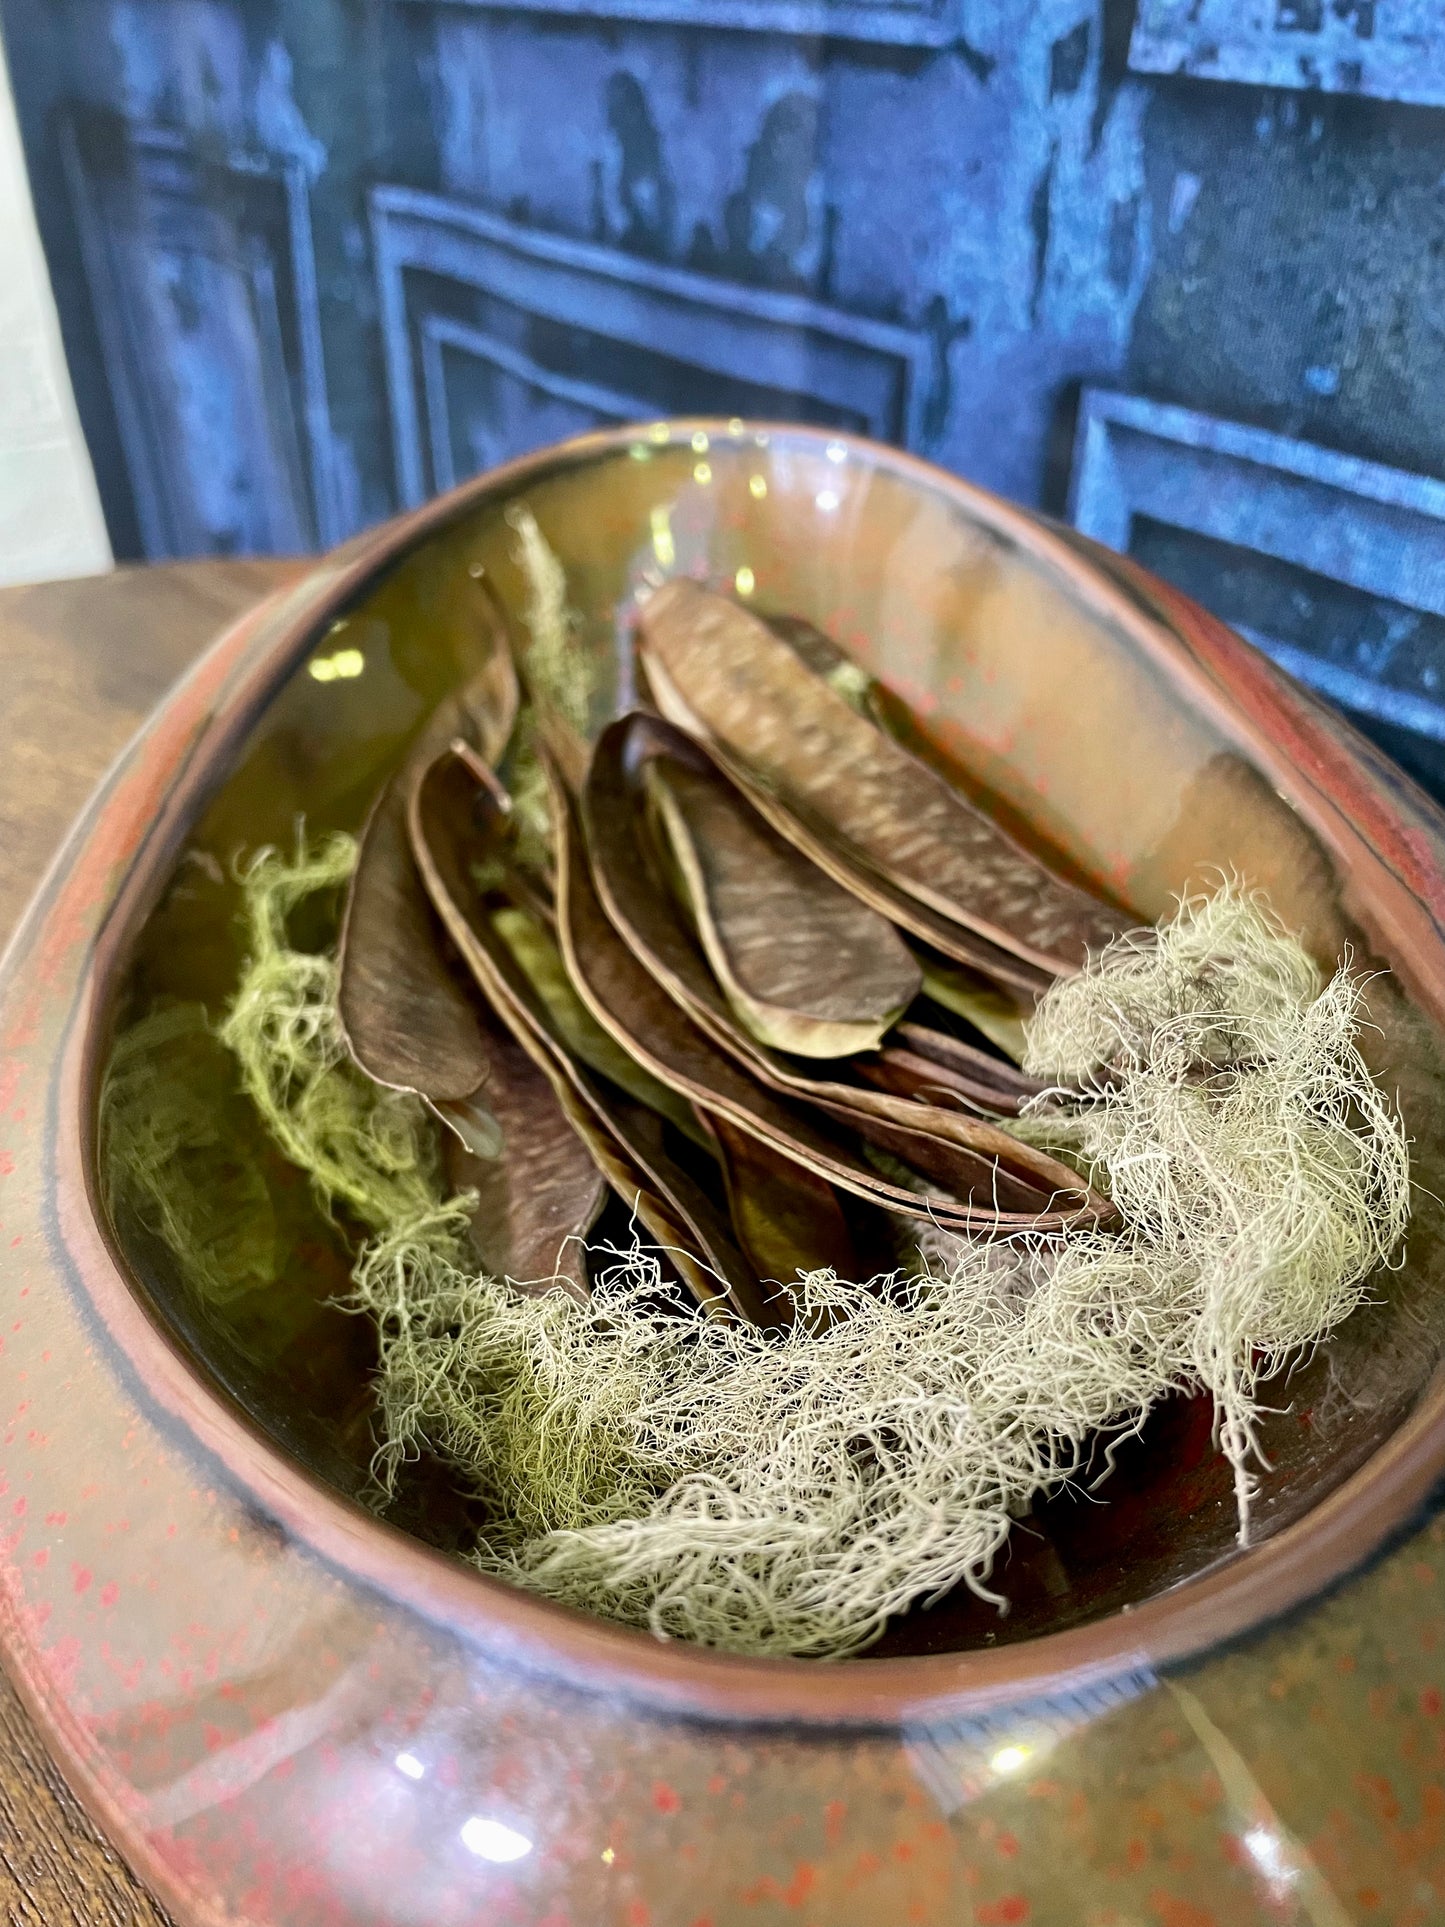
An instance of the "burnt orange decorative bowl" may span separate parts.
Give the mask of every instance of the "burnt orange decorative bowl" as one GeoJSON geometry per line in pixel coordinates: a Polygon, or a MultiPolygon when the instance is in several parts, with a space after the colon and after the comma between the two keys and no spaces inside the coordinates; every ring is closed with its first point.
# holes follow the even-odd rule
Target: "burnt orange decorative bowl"
{"type": "MultiPolygon", "coordinates": [[[[1410,1907],[1445,1887],[1440,1741],[1441,1537],[1422,1511],[1445,1463],[1445,1107],[1445,819],[1397,770],[1217,622],[1128,563],[895,451],[802,429],[685,421],[590,438],[521,461],[349,546],[219,642],[122,760],[41,892],[0,980],[0,1625],[7,1662],[76,1786],[128,1859],[186,1922],[532,1923],[534,1927],[724,1927],[724,1923],[1219,1922],[1351,1918],[1351,1892],[1410,1907]],[[386,1518],[362,1504],[372,1446],[369,1328],[337,1307],[351,1260],[302,1180],[261,1145],[270,1272],[256,1291],[205,1294],[143,1225],[103,1209],[96,1112],[113,1037],[163,999],[223,1007],[240,965],[235,853],[309,829],[353,828],[423,717],[474,659],[480,572],[521,599],[505,509],[524,497],[564,564],[609,703],[629,700],[630,618],[643,582],[691,572],[827,629],[910,707],[934,751],[1023,836],[1148,920],[1223,867],[1256,884],[1326,963],[1345,948],[1374,970],[1368,1055],[1411,1130],[1417,1197],[1407,1260],[1273,1398],[1254,1546],[1238,1551],[1230,1481],[1200,1402],[1173,1400],[1093,1493],[1057,1496],[1017,1527],[1001,1572],[1007,1617],[966,1596],[909,1614],[867,1658],[835,1664],[730,1659],[580,1616],[483,1579],[453,1556],[469,1529],[464,1503],[423,1464],[386,1518]],[[1400,1827],[1434,1818],[1406,1854],[1369,1803],[1387,1785],[1400,1827]]],[[[255,1131],[225,1079],[197,1089],[224,1131],[255,1131]]]]}

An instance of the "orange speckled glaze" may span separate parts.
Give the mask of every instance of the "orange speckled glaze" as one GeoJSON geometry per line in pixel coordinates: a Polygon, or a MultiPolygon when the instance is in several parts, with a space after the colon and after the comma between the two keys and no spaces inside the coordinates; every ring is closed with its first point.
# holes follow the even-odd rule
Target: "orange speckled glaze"
{"type": "MultiPolygon", "coordinates": [[[[1396,771],[1203,612],[1120,560],[898,453],[805,430],[688,422],[598,437],[518,463],[353,544],[220,641],[122,760],[49,876],[0,974],[0,1638],[7,1663],[77,1790],[133,1866],[185,1923],[333,1927],[785,1927],[1223,1927],[1356,1922],[1415,1927],[1445,1918],[1445,1528],[1428,1511],[1444,1462],[1445,1241],[1427,1218],[1391,1297],[1318,1397],[1290,1409],[1256,1547],[1236,1558],[1183,1532],[1141,1579],[1132,1561],[1063,1629],[834,1665],[741,1661],[667,1645],[508,1592],[370,1516],[321,1481],[227,1397],[131,1281],[95,1201],[93,1102],[114,986],[196,820],[319,640],[400,559],[471,529],[505,575],[500,506],[525,494],[567,566],[605,657],[650,571],[677,568],[726,582],[746,563],[758,599],[826,625],[916,711],[932,749],[1011,821],[1146,917],[1222,863],[1262,884],[1323,957],[1348,942],[1395,973],[1380,1036],[1428,1176],[1445,1135],[1445,819],[1396,771]],[[709,495],[692,475],[696,434],[711,438],[709,495]]],[[[1218,1500],[1196,1465],[1177,1505],[1202,1517],[1218,1500]]]]}

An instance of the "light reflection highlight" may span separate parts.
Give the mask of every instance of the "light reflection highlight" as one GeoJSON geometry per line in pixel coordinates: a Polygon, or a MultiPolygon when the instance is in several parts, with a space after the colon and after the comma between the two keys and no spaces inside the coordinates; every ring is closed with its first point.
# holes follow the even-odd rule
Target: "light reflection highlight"
{"type": "Polygon", "coordinates": [[[1283,1841],[1268,1827],[1254,1826],[1242,1835],[1242,1844],[1262,1874],[1273,1883],[1290,1884],[1297,1876],[1297,1871],[1283,1841]]]}
{"type": "Polygon", "coordinates": [[[990,1760],[990,1767],[995,1774],[1004,1775],[1012,1774],[1024,1766],[1032,1755],[1033,1749],[1030,1745],[1007,1745],[993,1754],[990,1760]]]}
{"type": "Polygon", "coordinates": [[[706,453],[709,448],[709,437],[705,431],[699,430],[694,432],[691,439],[691,445],[694,452],[700,454],[706,453]]]}
{"type": "Polygon", "coordinates": [[[749,478],[749,491],[753,498],[757,500],[764,499],[768,492],[768,485],[765,477],[760,474],[756,474],[749,478]]]}
{"type": "Polygon", "coordinates": [[[404,1751],[396,1755],[394,1763],[398,1771],[410,1779],[418,1781],[425,1777],[425,1765],[412,1753],[404,1751]]]}
{"type": "Polygon", "coordinates": [[[460,1832],[462,1843],[473,1854],[494,1864],[510,1864],[523,1858],[532,1851],[533,1842],[516,1830],[497,1820],[481,1816],[473,1816],[466,1821],[460,1832]]]}
{"type": "Polygon", "coordinates": [[[826,489],[819,492],[815,498],[816,508],[825,513],[831,513],[839,507],[840,497],[836,492],[830,489],[826,489]]]}
{"type": "Polygon", "coordinates": [[[309,673],[314,680],[323,683],[360,677],[365,668],[365,657],[361,650],[354,648],[344,648],[327,657],[315,657],[308,666],[309,673]]]}
{"type": "Polygon", "coordinates": [[[712,467],[705,461],[696,462],[693,473],[694,479],[699,485],[707,486],[712,480],[712,467]]]}
{"type": "Polygon", "coordinates": [[[735,589],[738,594],[745,597],[752,594],[756,585],[754,571],[746,565],[741,565],[735,573],[735,589]]]}
{"type": "Polygon", "coordinates": [[[653,552],[659,567],[669,569],[674,565],[676,557],[675,544],[670,525],[670,513],[667,506],[661,505],[651,511],[650,522],[653,552]]]}

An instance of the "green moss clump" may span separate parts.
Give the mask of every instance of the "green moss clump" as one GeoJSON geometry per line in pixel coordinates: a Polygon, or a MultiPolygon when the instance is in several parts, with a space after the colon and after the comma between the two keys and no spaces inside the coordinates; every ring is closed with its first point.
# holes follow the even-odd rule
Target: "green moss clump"
{"type": "Polygon", "coordinates": [[[113,1219],[131,1216],[174,1255],[188,1286],[203,1303],[219,1309],[275,1284],[280,1269],[277,1215],[263,1171],[248,1152],[245,1108],[225,1099],[235,1082],[233,1064],[216,1038],[202,1005],[187,1003],[161,1007],[117,1036],[103,1084],[100,1103],[99,1162],[106,1205],[113,1219]]]}
{"type": "Polygon", "coordinates": [[[348,1063],[335,1008],[335,964],[289,944],[286,918],[303,899],[347,874],[351,846],[339,838],[290,862],[267,854],[245,872],[252,957],[223,1031],[267,1128],[329,1206],[343,1202],[372,1233],[355,1271],[352,1305],[372,1316],[380,1339],[381,1477],[424,1448],[441,1455],[489,1507],[475,1562],[530,1589],[655,1631],[743,1652],[837,1657],[864,1649],[899,1611],[961,1583],[992,1599],[987,1578],[1017,1512],[1079,1471],[1096,1439],[1131,1433],[1171,1390],[1206,1388],[1214,1397],[1247,1531],[1257,1391],[1265,1375],[1348,1314],[1398,1245],[1409,1201],[1405,1137],[1355,1047],[1363,987],[1346,966],[1327,983],[1259,903],[1232,891],[1183,908],[1167,927],[1126,938],[1045,1000],[1030,1038],[1031,1063],[1070,1074],[1034,1128],[1062,1138],[1121,1204],[1125,1229],[992,1243],[936,1238],[922,1274],[870,1292],[820,1271],[798,1282],[805,1314],[785,1333],[711,1321],[670,1296],[642,1250],[593,1253],[593,1300],[527,1296],[476,1272],[465,1236],[469,1201],[443,1197],[422,1107],[371,1087],[348,1063]]]}
{"type": "Polygon", "coordinates": [[[327,1211],[340,1202],[371,1232],[389,1231],[434,1212],[440,1197],[434,1130],[419,1100],[377,1086],[351,1063],[337,1007],[338,973],[334,956],[296,949],[288,934],[288,920],[309,899],[345,884],[356,862],[355,839],[338,833],[313,849],[303,843],[291,862],[270,849],[257,855],[242,874],[249,950],[239,990],[218,1033],[239,1064],[242,1085],[283,1154],[308,1174],[327,1211]]]}

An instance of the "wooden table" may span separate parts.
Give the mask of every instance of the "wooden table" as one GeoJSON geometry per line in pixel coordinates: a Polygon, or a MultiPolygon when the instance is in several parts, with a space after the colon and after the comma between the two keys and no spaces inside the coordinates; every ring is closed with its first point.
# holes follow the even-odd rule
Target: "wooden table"
{"type": "MultiPolygon", "coordinates": [[[[250,559],[123,570],[107,577],[0,591],[0,708],[4,717],[4,754],[0,761],[0,947],[7,940],[55,849],[109,764],[166,691],[212,637],[268,591],[297,575],[303,563],[250,559]]],[[[0,1919],[9,1927],[158,1927],[166,1918],[83,1815],[54,1769],[34,1728],[0,1672],[0,1919]]]]}

